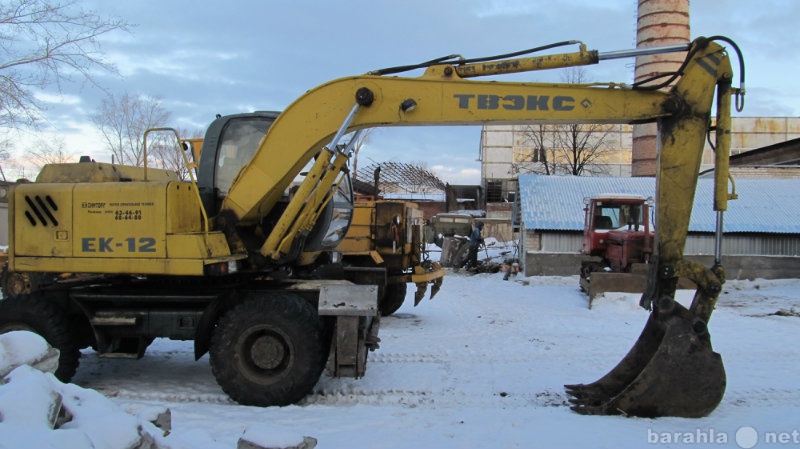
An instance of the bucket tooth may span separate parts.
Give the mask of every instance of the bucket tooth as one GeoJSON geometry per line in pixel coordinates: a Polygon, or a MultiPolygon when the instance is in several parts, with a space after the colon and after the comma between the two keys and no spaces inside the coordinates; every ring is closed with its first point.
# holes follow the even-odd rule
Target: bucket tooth
{"type": "Polygon", "coordinates": [[[416,307],[425,295],[425,294],[427,290],[427,282],[418,282],[420,283],[416,283],[417,287],[414,298],[414,306],[416,307]]]}
{"type": "Polygon", "coordinates": [[[432,282],[430,299],[434,299],[433,298],[439,291],[441,287],[443,282],[443,278],[438,278],[432,282]]]}
{"type": "Polygon", "coordinates": [[[566,391],[571,397],[572,409],[580,414],[620,414],[644,417],[675,416],[682,417],[702,417],[714,410],[724,395],[726,378],[721,356],[712,350],[709,334],[687,319],[688,311],[677,303],[676,308],[681,308],[666,318],[656,318],[655,312],[651,314],[638,340],[618,365],[602,378],[590,384],[565,385],[566,391]]]}

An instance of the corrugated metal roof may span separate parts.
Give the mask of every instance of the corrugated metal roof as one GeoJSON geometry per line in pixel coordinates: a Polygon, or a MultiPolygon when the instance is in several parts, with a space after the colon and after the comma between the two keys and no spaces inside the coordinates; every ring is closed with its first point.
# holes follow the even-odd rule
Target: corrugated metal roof
{"type": "Polygon", "coordinates": [[[445,193],[382,193],[381,196],[385,199],[397,200],[418,201],[430,201],[445,202],[445,193]]]}
{"type": "MultiPolygon", "coordinates": [[[[519,187],[523,222],[526,229],[579,231],[583,229],[583,198],[604,193],[631,194],[645,196],[655,196],[655,178],[631,178],[519,175],[519,187]]],[[[730,202],[724,220],[724,232],[800,233],[800,179],[740,179],[735,182],[739,199],[730,202]]],[[[699,179],[689,229],[693,232],[715,232],[716,214],[713,210],[713,179],[699,179]]]]}

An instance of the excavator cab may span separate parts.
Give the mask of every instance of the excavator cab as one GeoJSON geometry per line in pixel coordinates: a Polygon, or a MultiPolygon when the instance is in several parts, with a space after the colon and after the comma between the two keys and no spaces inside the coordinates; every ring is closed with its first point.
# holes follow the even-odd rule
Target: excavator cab
{"type": "MultiPolygon", "coordinates": [[[[210,216],[215,217],[220,211],[222,204],[243,168],[252,160],[268,130],[281,113],[276,111],[257,111],[259,112],[237,114],[218,117],[209,127],[204,138],[199,165],[198,186],[203,203],[210,216]]],[[[350,177],[348,172],[343,172],[343,179],[336,187],[331,199],[324,207],[317,224],[305,238],[303,245],[305,252],[315,252],[334,249],[343,240],[349,226],[353,212],[353,197],[350,177]]],[[[270,228],[282,213],[295,191],[295,188],[288,188],[278,205],[267,214],[258,225],[264,230],[259,233],[268,234],[270,228]]],[[[285,156],[281,154],[273,154],[276,159],[285,156]]]]}
{"type": "Polygon", "coordinates": [[[198,187],[205,209],[210,216],[216,216],[224,199],[242,168],[252,159],[259,147],[259,143],[280,113],[273,111],[229,115],[219,117],[209,126],[204,137],[198,165],[198,187]]]}

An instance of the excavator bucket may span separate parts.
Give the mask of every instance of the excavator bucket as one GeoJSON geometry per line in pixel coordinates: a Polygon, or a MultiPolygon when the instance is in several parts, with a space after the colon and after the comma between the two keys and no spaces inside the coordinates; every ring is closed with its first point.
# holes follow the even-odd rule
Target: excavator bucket
{"type": "Polygon", "coordinates": [[[664,318],[659,317],[657,312],[652,312],[638,340],[620,363],[602,378],[591,384],[565,385],[567,392],[571,397],[572,409],[578,413],[590,415],[609,415],[620,414],[643,417],[675,416],[680,417],[702,417],[713,411],[722,399],[726,384],[726,376],[721,356],[712,350],[710,339],[705,323],[701,320],[692,319],[689,311],[676,303],[675,312],[664,318]]]}

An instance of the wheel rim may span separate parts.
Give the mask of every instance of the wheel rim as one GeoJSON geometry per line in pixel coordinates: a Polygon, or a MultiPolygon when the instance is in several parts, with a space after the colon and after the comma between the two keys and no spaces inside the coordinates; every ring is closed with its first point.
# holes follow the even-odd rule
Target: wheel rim
{"type": "Polygon", "coordinates": [[[274,370],[280,366],[285,360],[287,349],[281,339],[274,335],[270,334],[257,336],[250,349],[250,357],[254,365],[264,370],[274,370]]]}
{"type": "Polygon", "coordinates": [[[265,326],[254,326],[243,333],[238,340],[236,349],[243,373],[252,381],[263,384],[269,384],[274,382],[286,371],[293,361],[293,348],[287,336],[275,329],[265,326]]]}

